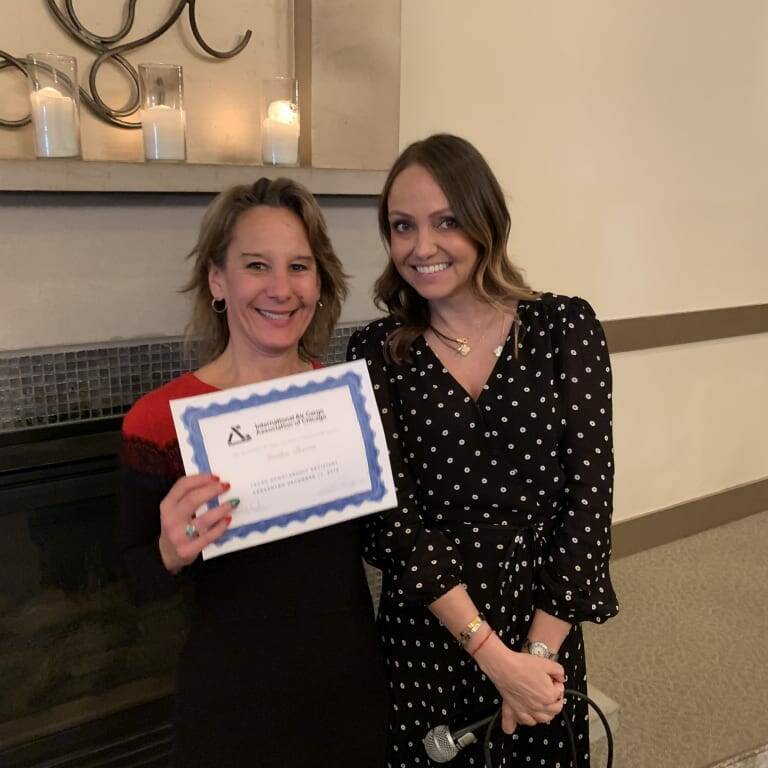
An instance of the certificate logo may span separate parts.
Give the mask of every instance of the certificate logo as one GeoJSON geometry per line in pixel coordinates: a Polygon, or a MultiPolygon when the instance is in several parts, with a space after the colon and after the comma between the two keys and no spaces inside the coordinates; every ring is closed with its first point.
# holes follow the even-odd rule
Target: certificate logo
{"type": "Polygon", "coordinates": [[[230,428],[230,432],[228,436],[227,445],[232,446],[248,442],[252,439],[250,434],[243,431],[240,425],[235,425],[230,428]]]}

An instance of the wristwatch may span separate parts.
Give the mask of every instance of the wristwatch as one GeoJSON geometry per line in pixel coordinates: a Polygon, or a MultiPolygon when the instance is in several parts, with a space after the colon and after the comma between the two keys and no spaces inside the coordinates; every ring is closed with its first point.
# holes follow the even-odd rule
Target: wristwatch
{"type": "Polygon", "coordinates": [[[538,657],[549,659],[547,660],[557,661],[559,655],[557,652],[551,651],[547,645],[540,641],[532,641],[527,637],[522,646],[522,651],[538,657]]]}

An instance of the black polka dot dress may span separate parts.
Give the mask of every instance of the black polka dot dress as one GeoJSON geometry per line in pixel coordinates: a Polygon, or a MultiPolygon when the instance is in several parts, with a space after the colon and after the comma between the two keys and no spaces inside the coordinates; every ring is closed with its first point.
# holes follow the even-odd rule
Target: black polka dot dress
{"type": "MultiPolygon", "coordinates": [[[[373,322],[350,338],[348,358],[366,358],[386,431],[398,496],[397,508],[368,519],[366,557],[384,572],[378,627],[388,670],[391,697],[389,767],[431,766],[421,742],[435,725],[464,726],[494,711],[501,703],[496,689],[427,609],[427,605],[458,584],[464,584],[473,600],[508,646],[519,651],[537,607],[574,625],[560,652],[570,688],[586,690],[586,669],[580,621],[603,622],[619,610],[609,577],[613,465],[611,423],[611,369],[603,331],[590,305],[583,299],[544,294],[540,299],[520,302],[517,356],[511,333],[477,402],[454,380],[421,336],[412,344],[412,362],[388,365],[383,356],[384,339],[397,325],[391,318],[373,322]]],[[[494,766],[572,767],[563,717],[548,725],[521,726],[509,737],[497,730],[493,743],[494,766]]],[[[579,768],[590,766],[587,708],[569,699],[564,710],[575,731],[579,768]]],[[[452,765],[483,766],[482,750],[477,744],[463,750],[452,765]]]]}

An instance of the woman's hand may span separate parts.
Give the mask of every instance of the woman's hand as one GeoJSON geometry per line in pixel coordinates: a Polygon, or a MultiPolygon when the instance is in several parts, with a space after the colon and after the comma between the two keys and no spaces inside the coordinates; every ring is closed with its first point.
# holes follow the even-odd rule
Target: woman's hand
{"type": "Polygon", "coordinates": [[[212,475],[191,475],[178,479],[160,505],[161,528],[159,547],[163,563],[168,571],[175,574],[194,561],[203,548],[221,536],[230,524],[232,511],[238,504],[238,499],[232,499],[195,517],[195,512],[198,508],[228,490],[230,486],[212,475]],[[188,531],[195,531],[193,536],[188,535],[188,531]]]}
{"type": "Polygon", "coordinates": [[[558,663],[528,654],[512,651],[494,634],[477,652],[474,658],[483,671],[492,681],[502,697],[502,730],[510,735],[518,724],[531,725],[549,722],[562,711],[565,676],[563,667],[558,663]]]}

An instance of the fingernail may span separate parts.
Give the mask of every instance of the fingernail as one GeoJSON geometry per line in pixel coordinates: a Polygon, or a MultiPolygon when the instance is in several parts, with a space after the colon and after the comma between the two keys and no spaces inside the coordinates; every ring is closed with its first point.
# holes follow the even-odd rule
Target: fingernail
{"type": "Polygon", "coordinates": [[[217,481],[218,482],[220,481],[220,477],[218,475],[212,474],[210,476],[213,481],[217,481]]]}
{"type": "Polygon", "coordinates": [[[232,516],[228,516],[230,515],[226,516],[223,518],[228,526],[230,524],[232,520],[232,516]]]}
{"type": "Polygon", "coordinates": [[[240,499],[238,498],[231,498],[230,500],[229,498],[229,503],[233,509],[237,507],[240,503],[240,499]]]}
{"type": "Polygon", "coordinates": [[[227,482],[223,482],[221,484],[222,486],[222,490],[225,491],[229,490],[229,489],[231,486],[231,484],[227,482]]]}

